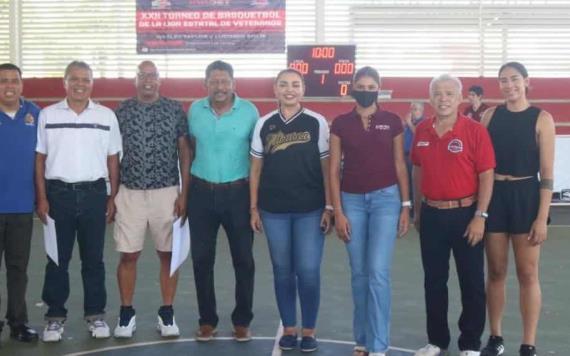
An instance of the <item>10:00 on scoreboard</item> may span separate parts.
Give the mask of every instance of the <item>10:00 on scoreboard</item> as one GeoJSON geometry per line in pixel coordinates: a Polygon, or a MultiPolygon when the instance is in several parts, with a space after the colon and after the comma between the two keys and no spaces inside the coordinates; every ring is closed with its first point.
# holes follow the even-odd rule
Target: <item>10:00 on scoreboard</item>
{"type": "Polygon", "coordinates": [[[306,89],[305,96],[310,97],[339,97],[348,95],[350,91],[350,85],[355,69],[355,45],[289,45],[287,51],[288,67],[298,70],[304,77],[306,89]]]}

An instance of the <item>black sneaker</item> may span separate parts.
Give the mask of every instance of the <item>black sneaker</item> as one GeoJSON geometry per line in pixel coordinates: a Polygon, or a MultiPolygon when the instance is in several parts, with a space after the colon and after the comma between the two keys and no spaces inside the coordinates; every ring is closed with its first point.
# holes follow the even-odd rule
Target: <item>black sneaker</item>
{"type": "Polygon", "coordinates": [[[21,342],[32,342],[38,340],[38,333],[33,329],[24,324],[23,324],[15,326],[11,326],[11,332],[10,334],[11,338],[21,342]]]}
{"type": "Polygon", "coordinates": [[[480,356],[498,356],[503,354],[505,350],[503,337],[491,335],[488,340],[487,344],[481,351],[480,356]]]}
{"type": "Polygon", "coordinates": [[[173,325],[174,321],[174,313],[172,305],[164,305],[159,308],[158,314],[162,320],[163,324],[166,325],[173,325]]]}
{"type": "Polygon", "coordinates": [[[119,319],[117,324],[114,330],[114,338],[131,338],[136,330],[136,314],[135,309],[131,306],[121,306],[120,310],[119,319]]]}
{"type": "Polygon", "coordinates": [[[293,350],[297,345],[297,336],[296,334],[294,335],[282,335],[279,341],[279,347],[281,350],[286,351],[293,350]]]}
{"type": "Polygon", "coordinates": [[[175,320],[174,313],[172,305],[164,305],[159,308],[158,314],[158,318],[157,329],[160,333],[162,337],[177,337],[181,334],[175,320]]]}
{"type": "Polygon", "coordinates": [[[135,309],[131,306],[122,306],[120,307],[119,326],[123,327],[127,327],[129,324],[133,316],[135,316],[135,309]]]}
{"type": "Polygon", "coordinates": [[[520,347],[519,351],[519,355],[522,356],[537,356],[535,346],[531,345],[523,344],[520,347]]]}
{"type": "Polygon", "coordinates": [[[301,352],[307,353],[316,351],[318,347],[318,343],[315,337],[313,336],[303,336],[300,345],[301,352]]]}

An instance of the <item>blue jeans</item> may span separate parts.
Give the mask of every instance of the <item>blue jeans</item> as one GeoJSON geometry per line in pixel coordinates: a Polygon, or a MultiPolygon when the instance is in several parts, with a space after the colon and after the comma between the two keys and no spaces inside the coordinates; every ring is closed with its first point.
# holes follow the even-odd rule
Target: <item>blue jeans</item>
{"type": "Polygon", "coordinates": [[[322,209],[307,213],[272,213],[261,211],[261,217],[268,243],[273,267],[275,292],[280,316],[284,327],[296,327],[296,295],[298,290],[300,302],[303,328],[311,329],[315,328],[320,299],[320,267],[324,243],[324,236],[319,224],[322,214],[322,209]]]}
{"type": "Polygon", "coordinates": [[[67,316],[67,310],[65,304],[69,296],[70,288],[68,269],[76,238],[78,243],[81,262],[81,270],[84,292],[84,315],[87,320],[104,316],[106,303],[105,272],[103,257],[106,221],[106,204],[107,198],[105,181],[101,179],[94,182],[83,183],[75,186],[63,182],[50,180],[46,181],[47,195],[50,206],[49,215],[55,220],[59,265],[56,265],[49,257],[46,267],[42,298],[48,306],[48,310],[45,316],[47,320],[65,320],[67,316]]]}
{"type": "Polygon", "coordinates": [[[369,352],[386,352],[389,346],[390,323],[391,313],[391,270],[393,250],[397,233],[397,228],[400,211],[400,199],[398,185],[393,185],[385,188],[363,194],[341,193],[343,211],[349,221],[351,228],[350,242],[346,244],[351,267],[351,277],[354,308],[353,331],[356,344],[360,346],[365,346],[369,352]]]}

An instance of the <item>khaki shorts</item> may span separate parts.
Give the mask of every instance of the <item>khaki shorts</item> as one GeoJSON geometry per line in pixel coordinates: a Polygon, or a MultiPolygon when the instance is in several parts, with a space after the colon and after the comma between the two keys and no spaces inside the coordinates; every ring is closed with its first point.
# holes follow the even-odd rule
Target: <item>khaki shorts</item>
{"type": "Polygon", "coordinates": [[[116,213],[114,228],[114,237],[117,251],[128,253],[138,252],[143,249],[145,236],[148,227],[151,236],[154,241],[156,250],[167,252],[172,250],[172,225],[174,221],[174,205],[179,193],[179,188],[175,186],[157,189],[141,190],[133,190],[121,185],[115,199],[116,213]]]}

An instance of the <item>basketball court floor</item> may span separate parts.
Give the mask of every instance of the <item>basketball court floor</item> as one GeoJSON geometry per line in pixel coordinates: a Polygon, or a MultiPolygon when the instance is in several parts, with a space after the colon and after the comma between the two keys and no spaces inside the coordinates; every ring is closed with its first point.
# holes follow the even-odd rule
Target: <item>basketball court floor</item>
{"type": "MultiPolygon", "coordinates": [[[[55,344],[41,343],[25,344],[10,340],[8,329],[1,336],[0,356],[63,355],[160,355],[164,356],[187,355],[220,355],[275,356],[282,355],[274,343],[280,324],[273,291],[272,272],[264,235],[256,235],[254,251],[256,260],[256,279],[254,309],[255,316],[251,326],[254,339],[247,343],[236,343],[231,337],[231,311],[233,307],[234,281],[227,242],[224,234],[220,231],[216,264],[216,292],[220,319],[218,338],[208,343],[195,343],[193,336],[198,324],[197,308],[191,264],[188,260],[182,267],[174,309],[177,323],[182,331],[179,338],[167,340],[161,338],[156,330],[157,311],[161,303],[158,280],[158,260],[148,240],[140,261],[134,305],[137,313],[137,330],[134,337],[128,340],[107,339],[92,340],[82,319],[83,293],[80,272],[79,256],[76,249],[70,266],[71,294],[67,305],[69,312],[63,340],[55,344]]],[[[547,240],[542,250],[541,273],[543,304],[537,344],[540,356],[570,356],[570,219],[570,207],[554,207],[552,213],[552,222],[547,240]]],[[[423,292],[423,279],[417,233],[413,229],[406,237],[399,240],[396,247],[393,270],[393,311],[390,356],[408,356],[426,343],[423,292]]],[[[352,307],[348,261],[343,244],[331,233],[326,240],[322,269],[321,304],[318,325],[319,350],[312,355],[329,356],[351,355],[352,346],[352,307]]],[[[35,225],[27,296],[30,324],[41,332],[46,308],[41,299],[45,261],[41,224],[36,220],[35,225]]],[[[504,334],[506,345],[506,356],[517,356],[520,342],[521,326],[518,308],[518,288],[511,254],[510,273],[508,283],[508,301],[504,322],[504,334]]],[[[119,309],[119,300],[115,274],[118,259],[111,233],[112,228],[108,228],[106,247],[107,289],[108,293],[107,320],[111,328],[115,326],[119,309]]],[[[451,355],[457,355],[457,320],[459,312],[459,289],[453,265],[451,261],[450,298],[449,318],[452,331],[451,355]]],[[[3,265],[0,273],[1,315],[6,312],[5,269],[3,265]]],[[[284,355],[301,355],[299,350],[283,352],[284,355]]],[[[484,343],[488,335],[487,330],[483,337],[484,343]]]]}

